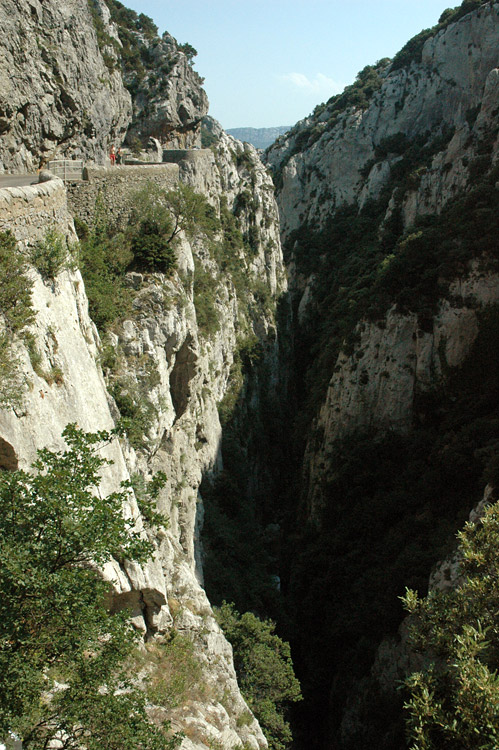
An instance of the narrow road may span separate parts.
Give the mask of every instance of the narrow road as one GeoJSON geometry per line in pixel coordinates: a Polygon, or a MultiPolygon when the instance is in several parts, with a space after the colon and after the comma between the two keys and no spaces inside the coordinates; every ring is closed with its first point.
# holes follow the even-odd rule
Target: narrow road
{"type": "Polygon", "coordinates": [[[27,186],[33,184],[38,184],[38,175],[18,174],[20,175],[12,174],[0,175],[0,188],[12,187],[16,187],[27,186]]]}

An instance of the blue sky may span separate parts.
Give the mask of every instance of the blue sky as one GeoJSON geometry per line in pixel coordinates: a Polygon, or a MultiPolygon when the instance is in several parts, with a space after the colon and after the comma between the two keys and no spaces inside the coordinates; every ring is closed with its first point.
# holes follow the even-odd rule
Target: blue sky
{"type": "Polygon", "coordinates": [[[188,42],[198,50],[194,67],[205,79],[204,86],[210,101],[210,112],[225,128],[291,125],[309,114],[315,106],[353,81],[358,71],[384,57],[391,57],[416,33],[435,24],[444,9],[460,4],[434,0],[122,0],[126,6],[150,16],[162,32],[166,30],[181,43],[188,42]]]}

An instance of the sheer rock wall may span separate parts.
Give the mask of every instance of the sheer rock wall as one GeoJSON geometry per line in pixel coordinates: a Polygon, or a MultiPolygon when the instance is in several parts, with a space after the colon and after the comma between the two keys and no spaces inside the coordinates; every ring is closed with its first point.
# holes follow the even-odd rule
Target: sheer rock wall
{"type": "MultiPolygon", "coordinates": [[[[381,151],[376,149],[400,137],[409,144],[419,137],[424,143],[447,129],[443,144],[432,157],[431,164],[406,185],[400,208],[402,222],[407,233],[420,216],[437,214],[461,192],[469,190],[473,183],[470,165],[482,154],[479,143],[491,142],[486,165],[497,163],[499,148],[497,117],[499,102],[499,3],[486,3],[426,40],[420,61],[392,71],[389,64],[382,70],[380,87],[365,108],[350,107],[334,115],[334,99],[275,143],[267,152],[266,161],[282,180],[277,194],[283,239],[304,223],[319,229],[341,206],[354,204],[361,209],[369,199],[377,199],[390,183],[391,172],[401,158],[395,145],[381,151]],[[313,127],[316,139],[311,145],[299,146],[313,127]]],[[[498,303],[499,278],[488,270],[486,261],[477,259],[467,277],[457,277],[426,330],[421,329],[417,315],[404,315],[392,308],[381,322],[359,321],[356,330],[358,341],[351,353],[340,352],[323,403],[311,429],[324,436],[319,448],[314,437],[306,452],[305,471],[307,491],[314,498],[318,491],[318,477],[327,471],[327,453],[337,438],[359,428],[395,429],[406,433],[411,427],[415,391],[429,389],[441,381],[446,370],[461,364],[469,352],[478,332],[477,313],[488,305],[498,303]]],[[[298,324],[306,327],[308,312],[313,306],[317,277],[297,274],[292,249],[289,259],[291,290],[296,302],[298,324]]],[[[395,207],[395,189],[380,227],[389,219],[395,207]]]]}
{"type": "MultiPolygon", "coordinates": [[[[100,161],[107,155],[110,144],[123,139],[132,114],[131,98],[117,69],[112,72],[106,65],[99,47],[96,32],[87,1],[71,0],[42,2],[38,0],[6,1],[0,11],[1,42],[0,47],[0,167],[6,171],[34,171],[49,160],[56,158],[82,158],[100,161]]],[[[101,9],[104,19],[110,17],[102,1],[101,9]]],[[[108,53],[116,63],[116,55],[110,47],[108,53]]]]}
{"type": "MultiPolygon", "coordinates": [[[[256,749],[267,744],[256,721],[247,719],[249,712],[238,689],[229,646],[216,623],[202,584],[202,553],[199,536],[203,517],[203,504],[198,487],[205,472],[218,472],[224,464],[220,449],[221,428],[217,408],[230,383],[230,372],[241,327],[250,325],[264,345],[267,359],[274,362],[273,387],[278,388],[278,340],[272,311],[264,311],[254,304],[251,321],[241,319],[232,279],[223,276],[201,240],[190,242],[184,236],[178,249],[178,272],[172,276],[131,274],[129,282],[137,287],[133,315],[122,323],[109,340],[120,362],[121,376],[136,385],[153,408],[142,448],[134,448],[124,439],[114,440],[105,453],[114,463],[103,476],[102,491],[116,489],[121,481],[136,473],[147,478],[160,469],[168,478],[158,506],[170,519],[169,529],[149,532],[158,550],[153,561],[146,565],[112,563],[103,572],[113,584],[115,607],[130,606],[134,624],[148,640],[173,628],[192,638],[203,672],[203,697],[194,696],[178,709],[166,712],[176,729],[184,730],[183,750],[203,749],[211,740],[228,749],[244,742],[256,749]],[[220,278],[216,303],[221,324],[215,335],[207,337],[199,331],[193,299],[193,262],[202,264],[220,278]]],[[[31,331],[42,359],[34,369],[22,339],[14,343],[24,382],[22,407],[0,410],[0,434],[5,456],[28,468],[39,447],[61,449],[61,429],[70,421],[89,431],[112,428],[120,412],[107,390],[100,363],[101,342],[89,315],[83,282],[78,270],[63,269],[53,282],[45,281],[31,268],[36,319],[31,331]],[[57,368],[57,379],[49,376],[57,368]]],[[[251,273],[269,285],[274,301],[286,288],[278,235],[277,214],[271,183],[255,152],[224,136],[216,160],[203,160],[202,167],[190,165],[190,180],[217,207],[224,193],[231,208],[238,195],[253,183],[258,201],[258,217],[270,227],[262,236],[251,263],[251,273]],[[240,153],[247,152],[245,167],[239,170],[229,152],[240,153]]],[[[52,226],[72,240],[76,238],[63,184],[56,180],[29,189],[27,198],[16,189],[0,190],[0,222],[15,233],[23,252],[52,226]],[[36,227],[30,221],[30,207],[49,197],[53,208],[40,213],[36,227]],[[24,206],[24,222],[14,209],[19,202],[24,206]]],[[[127,511],[142,523],[135,499],[131,495],[127,511]]]]}

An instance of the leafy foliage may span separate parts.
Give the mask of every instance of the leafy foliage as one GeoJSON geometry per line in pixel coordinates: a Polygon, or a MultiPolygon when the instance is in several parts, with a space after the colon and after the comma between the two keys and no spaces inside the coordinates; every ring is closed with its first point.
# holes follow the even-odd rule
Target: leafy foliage
{"type": "Polygon", "coordinates": [[[178,49],[186,55],[187,59],[191,61],[198,54],[196,49],[191,45],[188,43],[183,43],[185,44],[179,45],[178,49]]]}
{"type": "Polygon", "coordinates": [[[19,364],[12,351],[11,342],[10,338],[3,332],[0,336],[0,408],[18,406],[22,401],[22,376],[20,371],[19,364]]]}
{"type": "Polygon", "coordinates": [[[368,105],[374,93],[381,88],[382,80],[379,74],[385,65],[386,66],[387,60],[384,60],[373,66],[369,65],[364,67],[357,75],[354,83],[346,87],[342,93],[334,96],[326,103],[330,111],[334,114],[341,112],[350,107],[358,107],[365,109],[368,105]]]}
{"type": "Polygon", "coordinates": [[[30,252],[30,260],[38,271],[44,280],[54,280],[57,275],[66,267],[70,264],[70,254],[67,243],[66,238],[54,229],[48,229],[42,240],[37,242],[30,252]]]}
{"type": "Polygon", "coordinates": [[[33,322],[35,313],[32,308],[31,298],[32,282],[27,275],[27,263],[19,250],[14,235],[10,232],[0,232],[0,311],[3,316],[7,330],[12,334],[19,333],[33,322]]]}
{"type": "Polygon", "coordinates": [[[173,247],[170,243],[168,236],[164,232],[165,229],[169,230],[171,225],[167,227],[163,226],[153,219],[143,218],[138,224],[131,237],[131,250],[133,254],[134,262],[134,266],[141,269],[149,271],[159,271],[168,275],[176,265],[176,259],[173,247]]]}
{"type": "Polygon", "coordinates": [[[176,189],[168,191],[150,183],[132,196],[133,208],[127,226],[123,231],[116,228],[106,210],[105,197],[102,193],[97,197],[94,223],[91,228],[77,221],[77,229],[80,239],[80,262],[89,301],[90,314],[100,330],[106,330],[130,312],[133,294],[126,282],[126,272],[132,269],[145,272],[160,272],[170,275],[176,269],[176,256],[175,249],[179,234],[183,231],[191,239],[202,232],[212,235],[217,225],[211,208],[204,197],[185,185],[178,185],[176,189]]]}
{"type": "Polygon", "coordinates": [[[301,699],[300,686],[294,674],[289,645],[274,633],[275,624],[268,620],[261,620],[249,611],[241,615],[235,610],[233,605],[225,603],[216,611],[217,619],[226,636],[233,646],[235,666],[243,696],[259,721],[266,736],[271,750],[286,750],[292,739],[290,728],[285,718],[285,710],[288,705],[301,699]]]}
{"type": "Polygon", "coordinates": [[[134,519],[125,519],[122,508],[128,491],[124,489],[102,498],[97,489],[100,483],[100,471],[108,462],[97,454],[97,449],[114,437],[108,432],[84,433],[71,424],[62,433],[68,447],[64,452],[39,451],[33,474],[21,471],[0,475],[0,668],[0,736],[13,731],[21,737],[25,748],[43,748],[57,738],[63,748],[120,748],[130,744],[142,750],[158,750],[175,744],[165,734],[167,727],[155,728],[147,720],[145,695],[134,686],[125,666],[133,647],[134,638],[124,615],[110,616],[105,604],[110,589],[95,569],[112,558],[146,561],[153,550],[135,528],[134,519]]]}
{"type": "Polygon", "coordinates": [[[34,321],[35,315],[31,300],[32,282],[27,273],[27,264],[19,249],[14,236],[11,232],[0,232],[0,312],[3,318],[5,330],[0,333],[0,408],[19,405],[22,395],[22,379],[19,367],[12,349],[12,336],[18,334],[27,337],[26,328],[34,321]]]}
{"type": "Polygon", "coordinates": [[[129,220],[131,248],[133,255],[133,266],[139,269],[160,271],[168,274],[176,267],[176,259],[174,251],[175,242],[182,231],[191,239],[200,231],[212,231],[214,219],[211,208],[204,197],[193,190],[190,186],[180,183],[173,190],[165,191],[151,183],[135,194],[133,201],[134,209],[129,220]]]}
{"type": "Polygon", "coordinates": [[[458,747],[480,750],[495,750],[499,741],[499,632],[497,618],[499,607],[499,562],[497,552],[499,544],[499,503],[487,507],[478,523],[468,523],[458,535],[460,546],[460,580],[455,588],[445,591],[433,590],[423,600],[413,591],[408,591],[404,599],[405,607],[412,616],[411,645],[426,656],[426,662],[421,670],[412,674],[406,681],[410,696],[406,704],[408,729],[413,750],[445,750],[458,747]]]}
{"type": "Polygon", "coordinates": [[[131,292],[125,282],[125,274],[133,259],[129,244],[124,233],[114,231],[108,220],[102,194],[97,197],[94,225],[89,228],[81,222],[75,222],[80,241],[80,266],[89,303],[90,316],[101,332],[105,331],[130,310],[132,298],[131,292]]]}

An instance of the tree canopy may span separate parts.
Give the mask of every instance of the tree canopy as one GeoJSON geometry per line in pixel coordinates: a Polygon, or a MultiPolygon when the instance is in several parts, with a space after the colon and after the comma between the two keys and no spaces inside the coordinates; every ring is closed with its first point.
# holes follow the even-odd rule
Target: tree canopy
{"type": "Polygon", "coordinates": [[[477,523],[468,523],[458,537],[460,541],[460,577],[456,587],[448,590],[434,590],[421,600],[414,591],[408,591],[404,602],[413,619],[411,639],[412,646],[424,655],[424,666],[405,681],[411,695],[406,704],[408,733],[412,741],[411,750],[493,750],[499,746],[499,623],[497,617],[499,610],[499,502],[487,508],[482,518],[477,523]]]}
{"type": "Polygon", "coordinates": [[[133,654],[135,637],[124,613],[111,616],[106,604],[109,600],[109,584],[103,580],[97,568],[111,559],[145,561],[151,556],[152,547],[137,530],[135,519],[124,517],[123,504],[130,489],[126,484],[118,491],[102,497],[99,491],[100,471],[109,462],[97,454],[98,448],[115,436],[110,432],[84,433],[74,425],[68,425],[62,433],[68,448],[60,452],[40,449],[33,473],[18,471],[0,473],[0,739],[13,732],[22,739],[24,749],[45,748],[56,738],[62,749],[115,750],[131,747],[141,750],[162,750],[173,747],[175,740],[167,734],[168,726],[156,727],[148,721],[145,696],[130,676],[129,661],[133,654]]]}
{"type": "Polygon", "coordinates": [[[234,654],[234,664],[243,696],[259,721],[272,750],[286,750],[292,738],[290,727],[285,717],[286,708],[291,703],[301,700],[301,693],[299,683],[294,673],[289,644],[274,634],[275,626],[271,620],[261,620],[251,612],[247,612],[242,615],[230,604],[224,603],[215,613],[227,639],[232,643],[234,654]]]}

